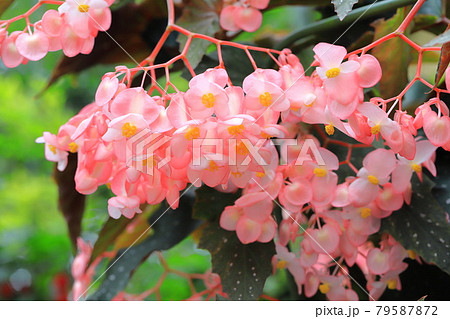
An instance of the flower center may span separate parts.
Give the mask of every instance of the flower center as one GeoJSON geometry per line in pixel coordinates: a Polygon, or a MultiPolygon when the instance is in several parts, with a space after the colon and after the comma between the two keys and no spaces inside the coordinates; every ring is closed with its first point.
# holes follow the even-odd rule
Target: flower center
{"type": "Polygon", "coordinates": [[[256,172],[256,176],[260,178],[264,177],[266,174],[263,172],[256,172]]]}
{"type": "Polygon", "coordinates": [[[241,155],[245,155],[249,154],[249,151],[245,144],[241,141],[236,145],[236,152],[241,155]]]}
{"type": "Polygon", "coordinates": [[[265,107],[269,107],[272,103],[272,97],[270,93],[269,92],[265,92],[259,96],[259,100],[262,106],[263,105],[265,107]]]}
{"type": "Polygon", "coordinates": [[[49,144],[48,147],[50,151],[54,154],[56,154],[56,147],[54,146],[49,144]]]}
{"type": "Polygon", "coordinates": [[[89,5],[85,4],[82,4],[78,5],[78,11],[82,13],[87,13],[89,9],[89,5]]]}
{"type": "Polygon", "coordinates": [[[330,289],[330,285],[327,283],[322,283],[319,287],[320,292],[323,294],[324,294],[328,293],[330,289]]]}
{"type": "Polygon", "coordinates": [[[287,265],[287,262],[284,260],[279,260],[276,265],[276,268],[279,269],[285,269],[287,265]]]}
{"type": "Polygon", "coordinates": [[[206,108],[210,108],[214,107],[215,103],[215,96],[211,93],[207,93],[202,96],[202,102],[206,108]]]}
{"type": "Polygon", "coordinates": [[[245,129],[244,125],[240,124],[242,125],[237,125],[228,127],[227,129],[230,135],[240,135],[245,129]]]}
{"type": "Polygon", "coordinates": [[[327,69],[326,76],[328,78],[332,78],[337,77],[340,73],[340,69],[338,68],[333,68],[328,70],[327,69]]]}
{"type": "Polygon", "coordinates": [[[380,128],[380,124],[376,124],[375,126],[371,127],[371,132],[374,136],[375,135],[379,134],[381,126],[380,128]]]}
{"type": "Polygon", "coordinates": [[[69,151],[72,153],[76,153],[78,149],[78,145],[74,142],[70,142],[72,143],[69,143],[68,148],[69,146],[69,151]]]}
{"type": "Polygon", "coordinates": [[[200,135],[200,131],[199,127],[195,127],[197,126],[193,127],[190,127],[186,132],[184,135],[187,140],[192,140],[198,138],[200,135]]]}
{"type": "Polygon", "coordinates": [[[376,185],[380,184],[379,183],[379,182],[378,178],[373,175],[370,175],[367,177],[370,183],[376,185]]]}
{"type": "Polygon", "coordinates": [[[241,172],[237,171],[235,172],[231,172],[232,175],[237,178],[241,177],[243,174],[241,172]]]}
{"type": "Polygon", "coordinates": [[[366,218],[370,216],[371,216],[371,209],[367,207],[365,207],[360,209],[360,213],[361,217],[365,219],[366,218]]]}
{"type": "Polygon", "coordinates": [[[317,167],[317,168],[314,169],[313,173],[318,177],[323,177],[327,175],[327,170],[322,168],[317,167]]]}
{"type": "Polygon", "coordinates": [[[128,138],[129,138],[136,134],[137,128],[136,126],[131,124],[128,122],[122,126],[122,135],[128,138]]]}
{"type": "Polygon", "coordinates": [[[219,166],[213,161],[210,161],[209,164],[208,171],[214,172],[215,171],[219,170],[219,166]]]}
{"type": "Polygon", "coordinates": [[[410,259],[416,259],[417,255],[413,250],[407,250],[408,255],[410,259]]]}
{"type": "Polygon", "coordinates": [[[416,165],[415,163],[411,165],[412,169],[417,173],[418,173],[422,171],[422,169],[421,165],[417,164],[416,165]]]}
{"type": "Polygon", "coordinates": [[[312,94],[313,93],[310,93],[306,94],[306,95],[304,99],[304,103],[306,107],[312,107],[316,99],[316,95],[312,94]]]}
{"type": "Polygon", "coordinates": [[[392,290],[396,289],[397,287],[397,281],[393,279],[389,279],[387,282],[387,287],[392,290]]]}
{"type": "Polygon", "coordinates": [[[329,124],[325,126],[325,130],[328,135],[333,135],[335,131],[334,126],[331,124],[329,124]]]}

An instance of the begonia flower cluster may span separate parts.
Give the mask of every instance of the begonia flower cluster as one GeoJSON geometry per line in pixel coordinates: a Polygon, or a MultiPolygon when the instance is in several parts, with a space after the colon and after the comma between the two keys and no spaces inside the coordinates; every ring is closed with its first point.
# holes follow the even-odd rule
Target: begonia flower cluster
{"type": "Polygon", "coordinates": [[[32,24],[26,18],[27,26],[24,31],[15,31],[8,33],[9,20],[0,21],[0,58],[4,65],[9,68],[14,68],[21,64],[25,64],[29,61],[38,61],[45,57],[49,51],[50,52],[62,50],[65,55],[69,57],[75,56],[81,53],[88,54],[92,51],[96,37],[99,31],[104,31],[108,30],[111,24],[111,13],[110,6],[115,0],[65,0],[58,8],[58,10],[47,10],[42,17],[42,19],[32,24]]]}
{"type": "Polygon", "coordinates": [[[411,180],[413,173],[422,178],[424,166],[435,176],[434,158],[437,147],[450,148],[450,123],[448,107],[441,101],[433,98],[418,108],[414,117],[401,110],[391,111],[382,99],[364,100],[364,89],[372,87],[380,80],[382,71],[376,58],[368,54],[348,56],[344,47],[319,42],[314,48],[317,66],[311,75],[307,76],[298,58],[285,49],[279,57],[280,69],[257,69],[244,79],[242,86],[232,85],[226,71],[221,68],[210,69],[192,78],[187,91],[152,97],[143,87],[130,87],[124,67],[104,76],[97,90],[95,101],[63,125],[56,135],[47,132],[37,141],[45,143],[46,159],[58,163],[58,170],[65,170],[69,152],[78,153],[78,165],[75,176],[76,188],[81,194],[92,194],[102,185],[107,185],[114,195],[107,204],[111,218],[131,217],[140,212],[143,204],[158,204],[165,200],[173,207],[177,207],[180,194],[190,185],[198,187],[203,184],[222,192],[235,192],[240,188],[242,195],[233,205],[226,207],[220,218],[221,228],[235,232],[242,243],[267,242],[275,239],[277,252],[273,259],[274,269],[287,269],[294,277],[300,292],[311,298],[318,290],[332,300],[354,300],[358,297],[351,284],[347,269],[336,265],[336,261],[345,262],[346,268],[358,264],[367,279],[367,290],[373,298],[378,299],[385,289],[401,289],[399,275],[406,267],[403,258],[416,258],[415,253],[405,249],[388,234],[375,244],[369,237],[380,230],[381,220],[391,215],[411,199],[411,180]],[[369,147],[377,138],[383,146],[369,151],[352,175],[339,178],[340,159],[306,129],[311,124],[322,126],[329,137],[340,132],[369,147]],[[135,148],[130,159],[130,142],[144,133],[150,142],[163,140],[150,154],[142,148],[135,148]],[[281,220],[274,220],[274,208],[281,209],[281,220]],[[423,129],[425,137],[418,136],[418,129],[423,129]]]}

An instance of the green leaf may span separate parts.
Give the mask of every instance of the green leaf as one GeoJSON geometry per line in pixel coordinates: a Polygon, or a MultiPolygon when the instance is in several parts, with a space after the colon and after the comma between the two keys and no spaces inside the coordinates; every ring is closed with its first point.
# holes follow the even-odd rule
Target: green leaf
{"type": "Polygon", "coordinates": [[[5,12],[7,8],[11,5],[14,0],[2,0],[0,3],[0,16],[5,12]]]}
{"type": "Polygon", "coordinates": [[[193,200],[193,196],[189,194],[185,194],[180,200],[180,206],[177,210],[168,209],[163,205],[150,217],[149,224],[153,226],[154,233],[143,241],[133,246],[126,250],[124,249],[118,252],[116,256],[109,264],[102,283],[98,290],[87,299],[92,300],[110,300],[116,296],[120,291],[124,290],[135,269],[154,251],[167,250],[179,243],[201,224],[202,222],[191,218],[193,200]]]}
{"type": "Polygon", "coordinates": [[[331,2],[334,4],[335,10],[340,20],[342,21],[352,9],[354,4],[355,4],[359,1],[357,0],[332,0],[331,2]]]}
{"type": "Polygon", "coordinates": [[[115,240],[125,229],[126,227],[132,220],[122,216],[118,219],[114,219],[109,217],[98,234],[98,238],[94,245],[90,260],[89,265],[109,247],[115,240]]]}
{"type": "Polygon", "coordinates": [[[438,36],[424,46],[429,47],[439,46],[448,42],[450,42],[450,30],[448,29],[443,33],[438,36]]]}
{"type": "MultiPolygon", "coordinates": [[[[198,33],[210,36],[214,36],[220,29],[219,24],[219,13],[222,1],[214,0],[192,0],[189,5],[185,7],[181,16],[177,21],[177,25],[178,25],[192,32],[198,33]]],[[[207,41],[199,39],[193,39],[187,52],[186,57],[194,70],[206,52],[211,43],[207,41]]],[[[180,44],[180,52],[182,51],[188,38],[184,35],[180,34],[177,39],[180,44]]]]}
{"type": "MultiPolygon", "coordinates": [[[[380,89],[381,97],[386,98],[390,98],[399,94],[408,82],[407,72],[409,63],[411,59],[412,48],[400,38],[393,38],[379,45],[372,50],[372,54],[378,59],[381,65],[383,72],[380,82],[380,89]]],[[[378,39],[396,30],[406,16],[408,12],[407,8],[402,8],[397,10],[396,14],[388,20],[380,19],[376,21],[371,25],[375,28],[375,36],[374,40],[378,39]]]]}
{"type": "Polygon", "coordinates": [[[447,214],[443,208],[432,194],[433,183],[427,176],[423,176],[425,182],[421,183],[416,176],[412,179],[413,191],[411,205],[405,205],[400,209],[387,218],[382,220],[382,225],[381,230],[390,234],[406,248],[414,251],[426,261],[430,263],[434,263],[444,271],[450,274],[450,225],[447,220],[447,214]]]}
{"type": "Polygon", "coordinates": [[[196,190],[196,197],[193,208],[193,217],[197,219],[208,220],[213,221],[219,219],[221,214],[226,206],[231,206],[240,196],[240,191],[233,193],[223,193],[204,185],[196,190]]]}
{"type": "Polygon", "coordinates": [[[63,214],[66,221],[74,253],[77,251],[77,239],[81,233],[81,225],[85,207],[85,195],[79,193],[75,188],[75,183],[74,178],[77,167],[77,154],[69,153],[67,166],[65,170],[61,172],[55,168],[53,175],[58,187],[59,208],[63,214]]]}
{"type": "Polygon", "coordinates": [[[209,222],[203,230],[199,244],[199,248],[206,249],[210,252],[212,260],[212,271],[220,276],[223,289],[228,295],[231,300],[256,300],[262,294],[265,282],[272,270],[271,260],[275,252],[275,247],[273,241],[266,243],[254,243],[245,245],[241,243],[234,232],[224,230],[216,223],[209,222]]]}
{"type": "MultiPolygon", "coordinates": [[[[241,86],[245,77],[252,73],[254,69],[247,55],[244,50],[228,46],[222,46],[222,54],[225,67],[233,85],[237,85],[241,86]]],[[[207,55],[203,56],[202,60],[195,69],[196,74],[202,73],[209,68],[213,68],[219,66],[217,51],[213,51],[207,55]]],[[[252,51],[252,55],[257,66],[261,67],[265,65],[269,59],[265,53],[256,52],[252,51]]],[[[186,69],[182,76],[187,79],[191,78],[189,73],[186,69]]]]}

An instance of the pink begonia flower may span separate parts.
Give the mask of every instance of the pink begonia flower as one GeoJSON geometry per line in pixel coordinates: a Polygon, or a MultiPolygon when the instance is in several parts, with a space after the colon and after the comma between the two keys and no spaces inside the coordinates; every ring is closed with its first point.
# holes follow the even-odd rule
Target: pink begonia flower
{"type": "Polygon", "coordinates": [[[450,141],[450,118],[445,115],[438,116],[434,111],[429,111],[424,115],[423,122],[423,128],[426,136],[430,142],[434,145],[438,147],[444,145],[450,141]]]}
{"type": "Polygon", "coordinates": [[[298,293],[301,294],[301,288],[304,283],[306,278],[305,274],[305,270],[303,268],[300,264],[300,260],[294,253],[289,251],[286,247],[281,245],[277,243],[276,246],[276,253],[273,257],[272,261],[273,267],[273,273],[277,269],[287,269],[293,276],[295,281],[298,288],[298,293]]]}
{"type": "Polygon", "coordinates": [[[136,196],[127,197],[125,196],[118,196],[108,199],[108,213],[112,218],[117,219],[122,215],[128,218],[133,218],[136,213],[140,213],[142,212],[139,206],[139,198],[136,196]]]}
{"type": "Polygon", "coordinates": [[[357,174],[358,178],[349,185],[349,195],[352,203],[357,206],[363,206],[368,204],[377,197],[379,190],[379,185],[382,185],[388,182],[390,174],[396,168],[396,161],[394,153],[390,150],[382,149],[378,149],[367,154],[363,161],[363,168],[361,168],[357,174]]]}
{"type": "Polygon", "coordinates": [[[394,170],[392,174],[392,185],[395,190],[400,193],[404,192],[407,188],[410,182],[413,172],[415,172],[420,175],[422,171],[422,164],[431,158],[436,151],[437,147],[432,144],[427,140],[421,140],[416,143],[417,149],[415,156],[413,160],[408,160],[398,155],[399,161],[397,166],[394,170]]]}
{"type": "Polygon", "coordinates": [[[244,102],[245,107],[251,110],[265,111],[268,107],[274,111],[282,112],[289,108],[289,101],[286,97],[283,91],[280,87],[273,83],[266,80],[263,81],[255,79],[252,81],[248,81],[248,89],[244,86],[245,97],[244,102]]]}
{"type": "Polygon", "coordinates": [[[244,194],[236,201],[234,206],[227,206],[220,217],[220,224],[222,228],[231,231],[235,231],[240,241],[245,244],[257,241],[264,242],[268,242],[273,239],[275,234],[277,225],[271,216],[273,204],[267,193],[263,192],[244,194]]]}
{"type": "Polygon", "coordinates": [[[61,34],[61,29],[64,23],[64,19],[58,11],[54,10],[47,10],[44,14],[42,18],[42,26],[43,30],[48,36],[53,37],[57,37],[61,34]]]}
{"type": "Polygon", "coordinates": [[[108,125],[109,129],[102,138],[104,141],[109,142],[117,140],[129,138],[133,136],[145,128],[148,128],[148,123],[141,114],[129,113],[129,114],[118,117],[111,121],[108,125]]]}
{"type": "Polygon", "coordinates": [[[24,32],[18,36],[15,43],[18,51],[23,57],[31,61],[37,61],[45,57],[49,49],[49,41],[48,36],[43,32],[38,30],[34,30],[36,31],[32,34],[24,32]]]}
{"type": "Polygon", "coordinates": [[[376,233],[380,229],[381,223],[381,219],[374,216],[370,207],[357,207],[349,206],[344,208],[343,213],[344,219],[348,220],[348,224],[346,228],[349,227],[355,232],[362,235],[370,235],[376,233]]]}
{"type": "Polygon", "coordinates": [[[353,113],[357,106],[361,89],[358,82],[358,76],[356,73],[360,66],[359,62],[353,61],[342,62],[348,52],[344,47],[323,43],[319,43],[314,47],[315,59],[319,62],[320,66],[316,68],[317,73],[324,82],[324,86],[329,96],[329,100],[333,104],[329,106],[332,113],[341,119],[345,119],[353,113]]]}
{"type": "Polygon", "coordinates": [[[386,142],[391,148],[394,152],[398,152],[402,149],[403,143],[403,136],[400,125],[396,121],[392,121],[388,116],[387,113],[377,106],[370,102],[366,102],[358,106],[358,111],[368,118],[368,123],[371,128],[371,133],[374,135],[381,133],[382,137],[386,140],[386,142]]]}
{"type": "Polygon", "coordinates": [[[102,16],[108,13],[102,13],[110,10],[107,8],[109,7],[108,3],[103,0],[67,0],[57,9],[61,14],[65,14],[67,23],[71,26],[76,35],[82,38],[87,38],[91,32],[90,25],[94,26],[95,30],[102,29],[104,30],[109,28],[108,19],[102,19],[102,16]],[[94,22],[90,21],[94,19],[95,16],[94,22]]]}
{"type": "Polygon", "coordinates": [[[313,194],[313,203],[316,205],[328,205],[333,199],[334,191],[337,186],[338,178],[337,174],[332,171],[339,169],[339,161],[336,155],[330,151],[324,148],[319,148],[319,152],[321,156],[325,163],[325,165],[318,165],[316,164],[312,174],[314,174],[312,178],[311,183],[313,194]]]}
{"type": "Polygon", "coordinates": [[[339,246],[339,234],[335,228],[327,224],[320,229],[309,230],[309,235],[313,238],[305,237],[305,240],[309,240],[312,250],[320,254],[333,254],[339,246]]]}
{"type": "Polygon", "coordinates": [[[189,83],[189,89],[184,95],[184,100],[191,116],[195,119],[205,119],[214,114],[220,119],[224,118],[229,114],[228,103],[228,97],[224,88],[225,84],[221,80],[220,82],[222,72],[217,69],[215,73],[220,72],[217,83],[215,76],[207,76],[199,75],[194,77],[189,83]]]}
{"type": "Polygon", "coordinates": [[[391,183],[387,183],[383,185],[383,189],[379,192],[377,197],[375,201],[377,206],[382,210],[387,211],[395,211],[399,209],[403,206],[403,194],[394,189],[391,183]]]}
{"type": "Polygon", "coordinates": [[[357,71],[357,73],[359,80],[359,85],[364,88],[368,88],[372,87],[377,84],[380,80],[382,75],[382,71],[381,66],[378,60],[374,56],[367,54],[365,54],[359,57],[356,55],[351,55],[349,58],[350,61],[356,61],[360,65],[357,71]]]}
{"type": "Polygon", "coordinates": [[[257,30],[261,25],[262,21],[262,14],[258,9],[262,10],[268,6],[269,0],[253,0],[247,1],[239,0],[235,4],[227,6],[222,9],[220,16],[220,24],[223,29],[230,31],[237,31],[241,29],[248,32],[253,32],[257,30]]]}
{"type": "Polygon", "coordinates": [[[279,194],[279,198],[281,205],[291,212],[296,212],[300,210],[303,205],[311,201],[313,196],[313,193],[310,181],[302,177],[299,177],[292,179],[291,183],[283,187],[279,194]]]}
{"type": "Polygon", "coordinates": [[[27,61],[19,52],[15,42],[19,35],[23,33],[20,31],[14,31],[4,40],[1,46],[1,55],[2,61],[6,67],[11,68],[17,67],[19,65],[27,61]]]}
{"type": "Polygon", "coordinates": [[[146,120],[149,125],[153,122],[158,118],[160,112],[165,108],[158,104],[157,104],[153,98],[149,96],[143,88],[138,87],[136,88],[130,88],[120,92],[114,99],[111,104],[110,110],[112,115],[116,117],[124,116],[131,113],[140,114],[146,120]]]}
{"type": "Polygon", "coordinates": [[[44,132],[42,137],[36,138],[36,143],[45,143],[45,156],[47,160],[58,163],[56,168],[60,171],[64,171],[67,166],[68,162],[68,152],[64,150],[58,141],[57,136],[48,132],[44,132]]]}
{"type": "Polygon", "coordinates": [[[119,81],[117,77],[111,77],[105,76],[102,80],[97,89],[95,96],[95,102],[100,106],[102,106],[108,103],[113,98],[117,91],[119,87],[119,81]]]}
{"type": "Polygon", "coordinates": [[[346,289],[344,286],[344,276],[336,276],[324,275],[319,277],[321,282],[323,283],[319,285],[319,291],[327,296],[328,300],[339,301],[354,301],[358,300],[358,296],[354,291],[350,289],[346,289]]]}

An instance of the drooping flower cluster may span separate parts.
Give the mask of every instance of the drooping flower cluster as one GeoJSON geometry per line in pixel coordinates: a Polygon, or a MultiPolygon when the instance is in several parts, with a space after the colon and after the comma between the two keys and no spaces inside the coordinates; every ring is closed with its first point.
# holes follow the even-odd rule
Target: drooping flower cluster
{"type": "Polygon", "coordinates": [[[58,162],[58,169],[64,170],[69,152],[78,152],[78,165],[75,177],[77,191],[84,194],[94,193],[100,185],[108,185],[114,194],[107,204],[110,216],[132,218],[144,203],[155,204],[165,200],[173,207],[177,207],[180,193],[190,184],[197,186],[204,184],[223,192],[233,192],[242,188],[242,196],[231,206],[226,207],[220,218],[220,227],[235,232],[242,243],[276,241],[277,253],[274,257],[274,269],[287,268],[295,278],[299,291],[310,297],[319,291],[334,300],[353,300],[358,298],[352,289],[346,268],[341,266],[330,274],[330,268],[338,260],[349,267],[358,264],[368,280],[367,290],[377,299],[385,289],[400,289],[398,274],[406,268],[402,258],[415,255],[407,251],[391,237],[386,237],[379,243],[369,242],[369,236],[379,231],[380,221],[411,200],[410,178],[414,172],[421,178],[423,166],[436,175],[433,159],[437,147],[449,148],[448,110],[443,102],[433,99],[418,108],[415,118],[398,109],[391,118],[385,101],[376,98],[364,102],[363,89],[374,86],[381,78],[381,69],[377,59],[368,54],[347,56],[345,48],[320,42],[314,49],[318,66],[312,76],[306,76],[298,58],[285,49],[279,57],[280,70],[258,69],[244,79],[242,87],[231,85],[226,71],[218,67],[191,78],[188,91],[152,97],[141,87],[128,87],[129,71],[123,67],[103,76],[94,101],[61,127],[57,135],[46,132],[39,142],[45,142],[47,160],[58,162]],[[338,179],[340,163],[337,155],[321,146],[319,140],[308,133],[304,124],[323,124],[328,135],[334,135],[336,129],[369,147],[376,138],[384,142],[385,147],[368,152],[358,169],[353,167],[356,175],[338,179]],[[273,216],[274,202],[280,206],[282,219],[278,225],[273,216]],[[419,138],[417,133],[421,127],[428,139],[419,138]]]}
{"type": "Polygon", "coordinates": [[[228,31],[236,31],[243,30],[249,32],[254,32],[261,26],[262,20],[262,14],[259,10],[266,9],[270,0],[224,0],[224,6],[220,14],[220,24],[222,28],[228,31]]]}
{"type": "Polygon", "coordinates": [[[36,61],[45,57],[48,52],[63,50],[64,54],[70,58],[79,54],[89,54],[93,49],[95,38],[99,31],[104,31],[108,30],[111,24],[111,12],[109,7],[115,0],[67,0],[60,3],[62,3],[57,10],[47,10],[40,21],[30,24],[28,15],[24,16],[27,22],[27,26],[25,30],[8,33],[7,29],[11,22],[10,20],[0,21],[0,58],[5,66],[11,68],[16,67],[21,64],[25,64],[29,61],[36,61]]]}

